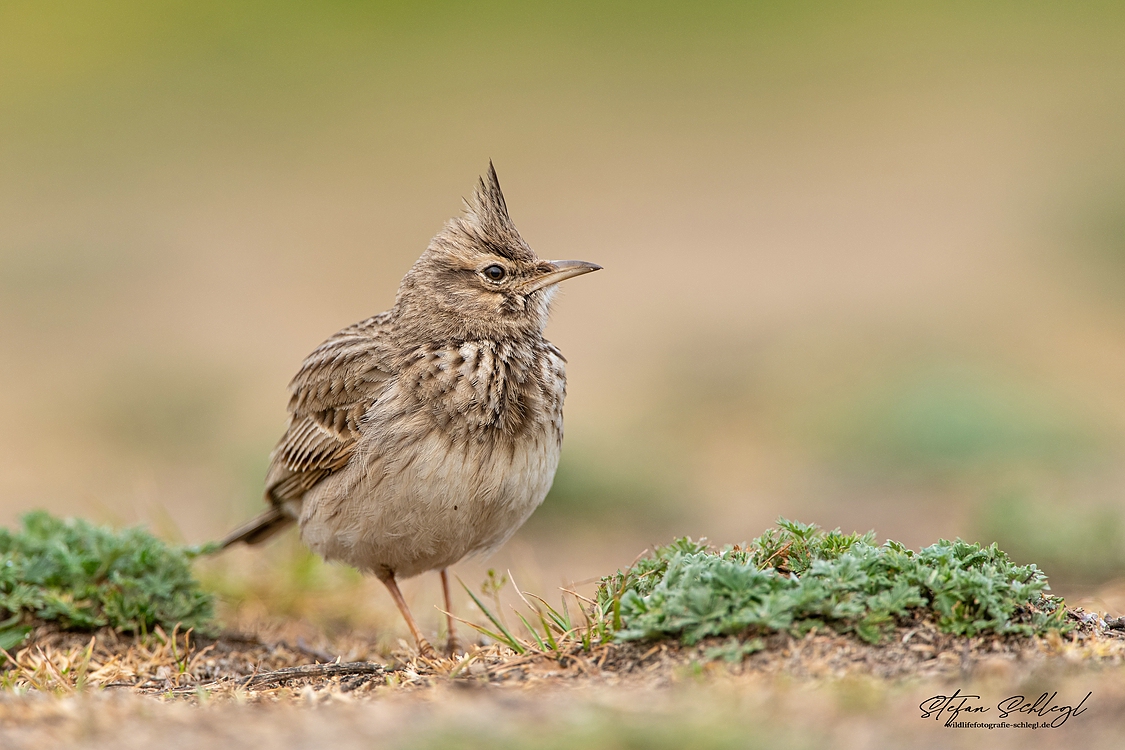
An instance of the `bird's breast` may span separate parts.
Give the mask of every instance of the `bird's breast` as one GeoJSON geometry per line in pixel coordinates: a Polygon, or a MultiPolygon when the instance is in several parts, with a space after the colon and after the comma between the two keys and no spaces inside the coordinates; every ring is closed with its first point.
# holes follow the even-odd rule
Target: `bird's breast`
{"type": "Polygon", "coordinates": [[[366,570],[389,569],[405,576],[451,564],[464,556],[499,546],[520,526],[548,494],[558,462],[562,437],[562,409],[565,396],[564,360],[554,347],[542,341],[535,345],[516,346],[487,342],[463,342],[449,346],[420,347],[365,416],[357,451],[345,470],[329,478],[307,496],[300,523],[307,543],[327,558],[339,559],[366,570]]]}
{"type": "Polygon", "coordinates": [[[521,435],[543,432],[554,427],[561,433],[561,416],[565,393],[565,363],[558,351],[546,341],[502,342],[483,340],[418,347],[400,377],[400,396],[438,428],[447,431],[458,440],[490,440],[519,439],[521,435]]]}

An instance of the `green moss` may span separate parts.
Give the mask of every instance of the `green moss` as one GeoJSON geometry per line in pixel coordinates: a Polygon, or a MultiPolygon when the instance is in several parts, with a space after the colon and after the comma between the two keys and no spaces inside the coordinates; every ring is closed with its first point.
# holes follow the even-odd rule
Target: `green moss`
{"type": "Polygon", "coordinates": [[[854,633],[867,642],[879,643],[899,618],[907,618],[920,610],[932,613],[943,632],[970,636],[984,633],[1033,635],[1066,628],[1061,600],[1045,594],[1049,587],[1045,576],[1035,565],[1017,566],[998,547],[943,540],[916,553],[893,541],[876,546],[874,533],[847,535],[781,519],[776,529],[769,530],[746,548],[728,547],[718,551],[686,538],[661,548],[628,570],[601,580],[596,598],[607,618],[612,618],[618,641],[675,637],[690,645],[708,636],[753,635],[784,631],[800,635],[815,627],[854,633]]]}
{"type": "Polygon", "coordinates": [[[23,528],[15,532],[0,528],[0,635],[0,647],[17,646],[29,629],[27,622],[31,618],[59,623],[63,628],[85,630],[108,626],[126,632],[148,632],[158,625],[170,631],[177,624],[207,631],[213,622],[213,603],[211,595],[203,591],[191,573],[190,560],[204,550],[171,547],[140,528],[118,530],[97,526],[81,519],[61,520],[41,511],[23,516],[23,528]]]}

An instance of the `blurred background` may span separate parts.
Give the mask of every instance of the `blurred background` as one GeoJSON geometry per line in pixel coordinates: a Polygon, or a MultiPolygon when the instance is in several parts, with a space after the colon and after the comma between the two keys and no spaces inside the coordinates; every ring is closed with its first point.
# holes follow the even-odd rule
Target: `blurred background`
{"type": "MultiPolygon", "coordinates": [[[[516,538],[492,558],[459,566],[472,586],[487,566],[511,570],[521,586],[539,591],[606,573],[678,534],[736,543],[758,535],[779,515],[922,545],[953,536],[1000,544],[1021,562],[1037,562],[1063,592],[1121,613],[1125,600],[1125,10],[1120,3],[968,2],[929,7],[899,3],[430,3],[9,0],[0,7],[0,523],[36,507],[117,524],[145,523],[166,537],[194,543],[214,538],[259,509],[266,458],[285,425],[286,385],[305,355],[335,330],[391,306],[398,280],[494,159],[516,225],[542,257],[596,260],[606,271],[564,285],[548,333],[569,358],[566,446],[553,494],[516,538]]],[[[247,601],[284,578],[291,590],[355,601],[358,576],[310,560],[293,538],[226,557],[225,586],[235,600],[247,601]]],[[[328,604],[278,594],[259,608],[324,618],[328,604]]],[[[423,576],[408,592],[427,612],[437,585],[423,576]]],[[[367,620],[394,610],[375,587],[367,620]]]]}

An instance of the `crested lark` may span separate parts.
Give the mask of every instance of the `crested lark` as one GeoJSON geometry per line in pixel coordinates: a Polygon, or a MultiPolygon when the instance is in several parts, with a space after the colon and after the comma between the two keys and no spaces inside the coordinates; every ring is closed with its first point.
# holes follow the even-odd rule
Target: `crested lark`
{"type": "MultiPolygon", "coordinates": [[[[461,216],[448,222],[401,281],[393,308],[332,335],[307,358],[290,385],[289,426],[272,455],[266,481],[267,511],[231,533],[222,544],[259,543],[296,520],[303,540],[326,560],[338,560],[374,574],[387,586],[422,654],[433,654],[399,591],[395,579],[440,569],[447,613],[452,610],[446,568],[469,554],[493,550],[507,540],[542,502],[551,485],[558,461],[563,433],[564,357],[543,335],[551,301],[560,281],[601,268],[585,261],[540,261],[512,224],[492,163],[461,216]]],[[[455,647],[453,620],[449,619],[450,649],[455,647]]]]}

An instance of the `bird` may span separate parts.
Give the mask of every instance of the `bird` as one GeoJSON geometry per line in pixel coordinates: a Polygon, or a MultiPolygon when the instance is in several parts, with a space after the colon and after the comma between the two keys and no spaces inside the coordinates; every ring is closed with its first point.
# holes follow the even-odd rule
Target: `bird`
{"type": "Polygon", "coordinates": [[[510,216],[492,161],[458,216],[447,222],[400,281],[392,308],[334,333],[305,359],[289,386],[288,426],[270,457],[265,483],[266,511],[234,530],[219,544],[223,549],[239,543],[258,544],[296,522],[303,543],[326,560],[342,562],[375,576],[386,586],[423,657],[437,656],[408,608],[396,581],[434,570],[440,571],[451,655],[458,649],[447,568],[466,557],[496,550],[520,527],[547,496],[557,468],[563,439],[563,407],[566,390],[565,358],[543,335],[559,282],[602,269],[595,262],[540,259],[522,238],[510,216]]]}

